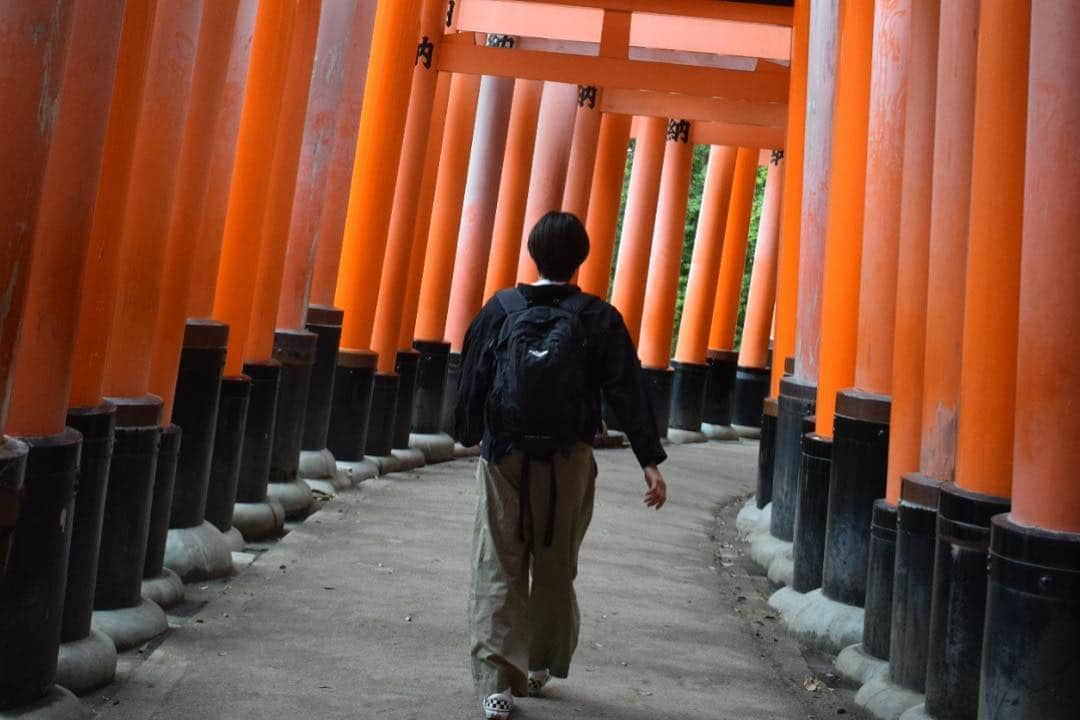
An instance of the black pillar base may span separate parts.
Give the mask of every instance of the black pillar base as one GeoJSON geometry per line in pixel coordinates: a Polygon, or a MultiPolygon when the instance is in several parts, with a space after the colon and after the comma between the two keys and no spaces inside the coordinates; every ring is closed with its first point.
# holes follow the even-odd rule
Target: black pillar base
{"type": "Polygon", "coordinates": [[[227,376],[222,379],[205,512],[205,519],[223,533],[228,532],[232,526],[232,520],[239,478],[241,456],[252,382],[247,375],[227,376]]]}
{"type": "Polygon", "coordinates": [[[883,498],[875,501],[873,506],[869,550],[862,649],[868,654],[880,660],[888,660],[890,651],[892,602],[895,560],[897,507],[883,498]]]}
{"type": "Polygon", "coordinates": [[[312,367],[303,423],[302,450],[317,452],[327,448],[327,437],[330,421],[334,381],[344,313],[341,309],[317,305],[308,306],[305,329],[317,335],[315,357],[312,367]]]}
{"type": "Polygon", "coordinates": [[[895,684],[918,693],[925,692],[935,553],[938,499],[941,482],[923,475],[911,474],[902,478],[901,502],[897,510],[896,543],[889,663],[889,678],[895,684]]]}
{"type": "Polygon", "coordinates": [[[116,406],[116,429],[105,503],[94,605],[94,610],[113,610],[137,607],[142,602],[141,587],[146,556],[157,461],[162,434],[161,419],[162,402],[157,396],[148,395],[135,398],[109,398],[116,406]]]}
{"type": "MultiPolygon", "coordinates": [[[[60,433],[45,437],[24,438],[27,448],[21,495],[5,573],[0,578],[0,659],[0,711],[20,706],[44,696],[54,681],[61,634],[61,623],[72,526],[72,514],[81,440],[81,435],[70,427],[60,433]]],[[[22,468],[22,460],[8,457],[3,459],[14,472],[22,468]]]]}
{"type": "Polygon", "coordinates": [[[673,372],[668,426],[673,429],[695,432],[700,432],[704,418],[705,388],[709,366],[702,364],[673,361],[671,366],[673,372]]]}
{"type": "Polygon", "coordinates": [[[61,641],[65,643],[84,639],[90,635],[103,517],[115,427],[116,408],[111,402],[104,402],[93,408],[68,410],[67,424],[82,434],[83,439],[79,463],[78,485],[73,514],[68,570],[63,611],[61,641]]]}
{"type": "Polygon", "coordinates": [[[462,357],[460,353],[450,352],[447,358],[447,368],[441,408],[440,431],[454,436],[455,414],[458,396],[458,387],[460,379],[462,363],[462,357]]]}
{"type": "Polygon", "coordinates": [[[20,503],[28,448],[25,443],[0,434],[0,578],[4,577],[10,557],[10,548],[12,537],[19,515],[20,503]]]}
{"type": "Polygon", "coordinates": [[[1008,499],[971,492],[950,483],[942,486],[939,499],[938,519],[928,656],[925,709],[930,716],[944,720],[976,720],[979,694],[979,678],[987,588],[987,567],[991,517],[1009,511],[1008,499]]]}
{"type": "Polygon", "coordinates": [[[826,540],[826,529],[828,521],[829,485],[831,458],[834,448],[833,441],[813,433],[806,433],[802,441],[802,460],[799,474],[798,507],[794,527],[792,588],[804,594],[821,586],[826,540]]]}
{"type": "Polygon", "coordinates": [[[703,423],[720,426],[730,426],[732,422],[734,384],[737,368],[737,353],[725,350],[707,350],[707,379],[705,389],[705,400],[703,410],[703,423]]]}
{"type": "Polygon", "coordinates": [[[374,353],[363,351],[340,350],[338,354],[337,365],[334,381],[330,424],[327,439],[327,447],[338,461],[357,462],[364,459],[377,358],[374,353]]]}
{"type": "Polygon", "coordinates": [[[399,382],[400,378],[397,374],[377,373],[374,378],[369,424],[366,446],[366,454],[375,457],[385,457],[390,455],[393,448],[393,439],[399,382]]]}
{"type": "Polygon", "coordinates": [[[228,335],[228,325],[211,320],[187,320],[179,365],[172,419],[183,431],[183,441],[179,449],[169,522],[169,528],[189,528],[201,525],[205,518],[207,492],[210,476],[228,335]]]}
{"type": "Polygon", "coordinates": [[[865,601],[871,519],[874,501],[886,494],[890,401],[888,397],[851,389],[837,393],[832,470],[830,478],[828,520],[822,582],[823,593],[829,598],[851,606],[862,607],[865,601]]]}
{"type": "Polygon", "coordinates": [[[274,360],[244,364],[243,371],[252,381],[241,456],[239,480],[236,498],[237,503],[262,503],[266,501],[281,370],[281,364],[274,360]]]}
{"type": "Polygon", "coordinates": [[[981,681],[978,717],[982,720],[1065,720],[1076,717],[1080,700],[1080,533],[1054,532],[1018,525],[1010,515],[998,515],[992,521],[985,632],[982,654],[981,681]]]}
{"type": "Polygon", "coordinates": [[[420,353],[414,350],[401,350],[397,353],[395,365],[395,372],[399,377],[399,385],[398,389],[392,443],[392,447],[396,449],[407,449],[409,445],[409,437],[412,431],[414,402],[416,392],[418,367],[420,359],[420,353]]]}
{"type": "Polygon", "coordinates": [[[182,433],[180,427],[175,424],[171,424],[162,429],[158,455],[155,470],[150,517],[148,526],[146,555],[144,561],[143,577],[148,579],[157,578],[164,573],[164,560],[179,452],[182,445],[182,433]]]}
{"type": "Polygon", "coordinates": [[[747,427],[757,428],[761,426],[764,399],[768,396],[771,377],[770,371],[765,368],[742,367],[738,366],[733,387],[732,424],[747,427]]]}
{"type": "Polygon", "coordinates": [[[287,518],[301,518],[309,514],[314,503],[311,491],[299,476],[299,463],[305,413],[313,366],[316,358],[317,334],[304,330],[280,330],[275,331],[274,358],[282,366],[275,415],[268,488],[269,495],[281,502],[287,518]]]}
{"type": "Polygon", "coordinates": [[[816,401],[816,385],[791,378],[783,378],[777,402],[777,424],[775,448],[770,534],[779,540],[792,541],[798,500],[798,485],[802,454],[802,436],[813,428],[803,428],[807,418],[813,414],[816,401]]]}
{"type": "Polygon", "coordinates": [[[757,507],[762,510],[772,499],[772,493],[775,451],[775,442],[777,419],[777,399],[768,397],[763,404],[763,408],[761,432],[759,444],[757,483],[755,497],[757,507]]]}
{"type": "Polygon", "coordinates": [[[646,386],[646,393],[650,402],[658,433],[661,438],[665,438],[667,435],[672,398],[672,389],[675,372],[669,368],[655,368],[643,367],[642,372],[643,380],[646,386]]]}
{"type": "Polygon", "coordinates": [[[412,412],[412,432],[419,434],[435,434],[441,432],[442,422],[443,396],[446,388],[450,347],[449,343],[417,340],[412,345],[419,354],[416,376],[416,384],[412,412]]]}

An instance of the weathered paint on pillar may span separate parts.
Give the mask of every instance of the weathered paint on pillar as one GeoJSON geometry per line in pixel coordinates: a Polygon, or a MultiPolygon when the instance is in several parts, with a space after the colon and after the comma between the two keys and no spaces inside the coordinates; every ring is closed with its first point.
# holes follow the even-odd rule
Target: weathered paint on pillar
{"type": "Polygon", "coordinates": [[[844,0],[841,4],[840,46],[837,64],[836,97],[830,175],[826,253],[822,288],[818,386],[816,401],[816,433],[822,437],[832,438],[836,391],[850,387],[854,381],[859,298],[860,266],[866,180],[866,159],[874,17],[874,5],[856,0],[844,0]]]}
{"type": "Polygon", "coordinates": [[[79,360],[74,370],[68,405],[75,408],[95,407],[102,399],[106,360],[115,312],[121,234],[138,123],[151,39],[156,0],[129,0],[125,6],[116,74],[110,106],[104,153],[93,213],[90,245],[84,270],[84,282],[74,354],[79,360]]]}
{"type": "Polygon", "coordinates": [[[885,395],[891,394],[891,387],[895,315],[903,159],[905,136],[905,103],[910,42],[911,0],[892,0],[876,4],[870,98],[859,311],[856,358],[855,386],[864,391],[885,395]]]}
{"type": "Polygon", "coordinates": [[[892,370],[892,399],[890,412],[887,501],[894,506],[900,501],[901,475],[919,468],[921,437],[922,392],[927,308],[926,304],[932,195],[939,28],[941,0],[912,0],[908,81],[905,105],[905,139],[901,191],[901,204],[897,269],[895,330],[892,370]]]}
{"type": "Polygon", "coordinates": [[[964,305],[966,247],[969,227],[971,164],[979,7],[977,3],[942,1],[940,29],[934,150],[934,172],[931,216],[921,436],[920,469],[924,474],[941,481],[951,481],[954,475],[956,427],[964,305]]]}
{"type": "Polygon", "coordinates": [[[799,269],[800,229],[802,205],[807,89],[807,75],[810,23],[810,0],[795,0],[793,20],[787,129],[785,144],[784,194],[781,212],[774,328],[774,359],[771,376],[770,396],[775,397],[779,394],[779,385],[784,373],[786,358],[795,356],[799,269]]]}
{"type": "Polygon", "coordinates": [[[440,156],[432,214],[427,243],[415,334],[417,339],[439,342],[444,340],[453,269],[453,261],[460,222],[481,77],[469,75],[454,75],[451,81],[448,111],[440,156]]]}
{"type": "Polygon", "coordinates": [[[705,364],[715,294],[724,246],[724,228],[726,223],[735,171],[738,148],[730,146],[712,146],[710,150],[697,228],[675,355],[677,362],[705,364]]]}
{"type": "Polygon", "coordinates": [[[372,348],[378,355],[378,373],[389,374],[394,372],[412,249],[414,240],[418,198],[424,172],[426,143],[429,134],[438,73],[433,67],[441,42],[441,30],[446,8],[445,0],[424,0],[416,62],[413,71],[409,104],[398,168],[386,252],[382,266],[372,343],[372,348]]]}
{"type": "Polygon", "coordinates": [[[213,128],[213,142],[202,208],[196,218],[191,240],[192,266],[199,271],[191,273],[187,294],[187,318],[207,318],[212,315],[236,148],[249,66],[258,5],[258,0],[240,0],[225,75],[220,109],[213,128]]]}
{"type": "Polygon", "coordinates": [[[543,85],[541,81],[517,79],[515,83],[508,134],[502,167],[492,245],[485,281],[484,300],[489,299],[497,291],[513,284],[516,276],[530,178],[543,85]]]}
{"type": "Polygon", "coordinates": [[[654,235],[649,262],[648,279],[644,294],[651,300],[644,309],[639,353],[643,366],[656,369],[667,369],[669,365],[682,254],[694,146],[689,142],[690,126],[689,121],[672,119],[668,125],[654,235]]]}
{"type": "Polygon", "coordinates": [[[437,81],[430,128],[425,147],[424,170],[417,202],[417,208],[406,293],[404,300],[398,340],[398,350],[407,350],[412,348],[417,318],[423,274],[442,145],[446,123],[451,77],[448,73],[440,73],[437,81]]]}
{"type": "Polygon", "coordinates": [[[498,189],[505,151],[514,85],[513,79],[484,76],[481,85],[461,221],[455,256],[446,333],[453,352],[461,352],[465,333],[474,316],[481,307],[497,207],[498,189]]]}
{"type": "MultiPolygon", "coordinates": [[[[236,0],[206,3],[202,17],[196,58],[176,180],[175,192],[167,234],[167,243],[154,339],[149,381],[150,392],[163,398],[163,424],[167,426],[170,422],[188,308],[187,295],[196,267],[196,253],[192,253],[192,239],[197,237],[207,200],[208,183],[215,145],[215,132],[222,111],[227,73],[235,35],[239,29],[237,23],[240,3],[236,0]]],[[[198,266],[199,273],[211,273],[211,268],[198,266]]]]}
{"type": "Polygon", "coordinates": [[[606,299],[611,278],[611,270],[623,183],[625,175],[628,146],[632,118],[627,115],[605,113],[601,120],[595,167],[590,188],[587,216],[585,223],[590,242],[590,253],[579,272],[579,284],[582,290],[606,299]]]}
{"type": "Polygon", "coordinates": [[[322,0],[309,0],[297,6],[281,103],[281,113],[274,142],[266,216],[263,222],[261,245],[250,324],[244,354],[246,362],[264,362],[272,359],[278,306],[281,295],[293,202],[297,179],[322,4],[322,0]]]}
{"type": "Polygon", "coordinates": [[[778,237],[780,230],[780,210],[783,194],[782,184],[784,175],[783,156],[776,154],[768,167],[754,256],[744,324],[739,353],[738,363],[740,367],[765,368],[768,361],[768,352],[776,297],[778,237]]]}
{"type": "Polygon", "coordinates": [[[544,88],[540,106],[535,146],[529,182],[522,234],[520,240],[517,278],[519,282],[534,282],[538,277],[538,272],[528,252],[527,243],[528,236],[536,222],[547,212],[561,208],[574,129],[577,86],[562,83],[546,82],[544,88]]]}
{"type": "Polygon", "coordinates": [[[72,371],[76,361],[73,351],[94,202],[102,162],[112,87],[117,62],[124,1],[104,2],[80,2],[75,7],[67,56],[64,64],[61,96],[41,191],[34,236],[30,276],[20,340],[14,362],[14,386],[6,432],[19,436],[49,436],[64,430],[72,371]]]}
{"type": "Polygon", "coordinates": [[[349,31],[357,8],[357,0],[325,2],[322,7],[299,161],[288,233],[288,243],[276,322],[278,328],[303,329],[311,286],[316,248],[319,242],[319,229],[333,157],[334,136],[347,68],[346,57],[350,41],[349,31]]]}
{"type": "Polygon", "coordinates": [[[600,90],[595,86],[578,86],[577,106],[567,172],[562,201],[562,211],[574,214],[584,222],[587,216],[593,176],[595,169],[602,119],[598,104],[600,90]]]}
{"type": "Polygon", "coordinates": [[[1080,164],[1075,141],[1080,122],[1080,56],[1076,53],[1080,24],[1080,8],[1075,3],[1032,1],[1025,188],[1019,326],[1012,516],[1016,522],[1056,531],[1080,533],[1080,483],[1076,482],[1076,469],[1080,464],[1080,444],[1075,439],[1077,409],[1080,405],[1080,369],[1074,359],[1080,330],[1080,257],[1076,245],[1076,228],[1080,226],[1080,164]]]}
{"type": "Polygon", "coordinates": [[[632,339],[637,344],[640,335],[646,283],[649,271],[649,261],[658,200],[667,125],[667,119],[658,117],[647,117],[642,120],[634,151],[628,195],[612,292],[612,304],[620,311],[632,339]]]}
{"type": "Polygon", "coordinates": [[[333,306],[334,302],[348,207],[349,189],[354,164],[358,133],[375,19],[376,3],[358,0],[349,32],[349,42],[344,59],[345,71],[342,94],[333,132],[333,148],[325,191],[325,198],[318,230],[319,237],[311,282],[310,303],[314,305],[333,306]]]}
{"type": "Polygon", "coordinates": [[[737,156],[724,232],[723,250],[715,293],[709,337],[709,349],[733,350],[740,298],[745,269],[745,259],[758,167],[758,149],[739,147],[737,156]]]}
{"type": "MultiPolygon", "coordinates": [[[[972,157],[971,198],[967,258],[955,479],[958,486],[979,493],[1004,497],[1010,496],[1013,470],[1012,456],[1017,378],[1017,347],[1024,204],[1024,181],[1031,12],[1029,0],[1014,0],[1008,3],[982,2],[980,17],[972,157]]],[[[1044,145],[1037,151],[1044,154],[1049,149],[1044,145]]]]}
{"type": "Polygon", "coordinates": [[[266,148],[277,136],[291,38],[294,27],[294,14],[291,5],[261,2],[257,16],[243,108],[241,117],[227,211],[223,233],[221,255],[212,316],[230,327],[225,375],[240,375],[243,368],[245,346],[250,327],[251,311],[261,248],[262,228],[269,199],[270,176],[274,153],[266,148]]]}
{"type": "MultiPolygon", "coordinates": [[[[150,368],[154,353],[153,342],[165,270],[165,257],[198,42],[203,2],[160,4],[155,12],[153,35],[135,137],[134,151],[118,256],[120,284],[117,293],[114,324],[116,330],[109,344],[105,376],[105,388],[109,396],[138,397],[150,392],[150,368]]],[[[163,352],[179,354],[182,331],[163,347],[163,352]]]]}
{"type": "Polygon", "coordinates": [[[810,14],[810,31],[808,52],[807,93],[801,209],[797,315],[794,376],[797,380],[817,384],[819,358],[822,287],[827,230],[832,154],[832,135],[836,81],[837,46],[839,38],[838,11],[839,0],[821,0],[813,4],[810,14]]]}
{"type": "Polygon", "coordinates": [[[378,3],[356,151],[335,301],[345,312],[341,344],[343,348],[360,350],[369,348],[373,328],[379,289],[375,276],[384,259],[399,160],[409,99],[410,80],[416,58],[416,46],[421,0],[400,0],[393,3],[378,3]]]}

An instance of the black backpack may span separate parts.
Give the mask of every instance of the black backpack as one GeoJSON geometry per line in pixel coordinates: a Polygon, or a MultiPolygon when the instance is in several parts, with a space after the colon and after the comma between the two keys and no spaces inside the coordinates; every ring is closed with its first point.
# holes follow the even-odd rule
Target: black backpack
{"type": "Polygon", "coordinates": [[[531,304],[517,288],[499,291],[495,296],[507,314],[493,347],[494,379],[486,410],[489,425],[509,435],[515,449],[521,450],[528,457],[545,460],[557,452],[568,450],[579,440],[584,421],[587,386],[587,333],[578,315],[595,300],[593,296],[580,292],[567,296],[554,305],[531,304]]]}

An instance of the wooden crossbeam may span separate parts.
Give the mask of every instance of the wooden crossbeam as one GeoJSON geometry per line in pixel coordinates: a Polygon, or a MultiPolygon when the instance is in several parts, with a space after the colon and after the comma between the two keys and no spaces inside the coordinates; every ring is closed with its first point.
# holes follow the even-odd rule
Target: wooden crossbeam
{"type": "MultiPolygon", "coordinates": [[[[598,8],[626,12],[638,12],[778,25],[791,27],[793,22],[793,8],[789,6],[782,6],[720,0],[542,0],[543,4],[577,7],[598,8]]],[[[516,2],[524,2],[529,0],[512,0],[516,2]]]]}
{"type": "Polygon", "coordinates": [[[600,109],[605,112],[641,116],[671,117],[699,121],[726,123],[782,130],[786,127],[787,105],[783,103],[758,103],[678,94],[647,91],[629,91],[617,89],[605,89],[600,95],[600,109]]]}

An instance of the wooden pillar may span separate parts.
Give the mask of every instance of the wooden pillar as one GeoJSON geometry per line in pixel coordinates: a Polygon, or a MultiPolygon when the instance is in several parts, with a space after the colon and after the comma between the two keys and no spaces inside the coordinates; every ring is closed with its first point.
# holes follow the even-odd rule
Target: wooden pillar
{"type": "Polygon", "coordinates": [[[502,167],[491,253],[487,267],[483,300],[489,299],[499,290],[513,284],[515,279],[524,224],[525,209],[529,191],[529,185],[543,85],[541,81],[518,79],[515,83],[507,141],[502,167]]]}
{"type": "Polygon", "coordinates": [[[562,210],[574,214],[584,222],[587,216],[592,180],[596,163],[602,119],[597,104],[600,92],[596,86],[588,86],[578,85],[577,108],[562,201],[562,210]]]}
{"type": "Polygon", "coordinates": [[[752,269],[738,363],[741,368],[767,369],[770,334],[776,295],[777,244],[780,228],[780,211],[783,195],[782,185],[784,172],[783,157],[776,155],[770,162],[768,167],[752,269]]]}
{"type": "Polygon", "coordinates": [[[628,144],[632,117],[625,115],[605,113],[601,119],[595,167],[590,188],[586,227],[590,242],[590,252],[579,273],[579,284],[584,291],[606,299],[611,278],[611,270],[622,190],[626,172],[628,144]]]}
{"type": "Polygon", "coordinates": [[[854,379],[864,195],[865,191],[867,135],[874,14],[872,5],[854,0],[841,0],[840,44],[837,68],[835,114],[833,134],[826,249],[821,304],[821,331],[816,409],[816,433],[823,438],[832,438],[837,390],[851,386],[854,379]]]}
{"type": "Polygon", "coordinates": [[[321,218],[327,195],[327,185],[332,165],[336,120],[341,109],[347,65],[341,60],[346,56],[351,40],[349,31],[359,4],[356,0],[324,3],[320,19],[300,154],[288,232],[288,240],[276,324],[278,328],[303,329],[310,292],[321,218]]]}
{"type": "Polygon", "coordinates": [[[420,340],[442,342],[445,338],[445,330],[453,271],[453,261],[460,222],[481,77],[468,75],[455,75],[451,81],[446,127],[444,133],[423,274],[415,336],[420,340]]]}
{"type": "Polygon", "coordinates": [[[612,303],[621,313],[633,340],[637,345],[641,329],[645,289],[649,268],[649,261],[658,200],[667,124],[666,118],[649,117],[644,120],[634,148],[630,182],[612,293],[612,303]]]}
{"type": "Polygon", "coordinates": [[[810,0],[796,0],[794,10],[787,127],[784,151],[785,166],[784,179],[784,199],[782,203],[778,258],[774,355],[771,379],[770,397],[777,397],[787,358],[794,358],[798,300],[800,233],[803,186],[810,17],[810,0]]]}
{"type": "Polygon", "coordinates": [[[334,122],[332,151],[326,184],[324,205],[318,227],[318,240],[311,283],[310,304],[328,307],[334,304],[348,205],[349,189],[355,158],[356,146],[369,62],[377,3],[357,1],[349,32],[349,43],[345,53],[345,74],[339,110],[334,122]]]}
{"type": "Polygon", "coordinates": [[[540,106],[535,145],[524,215],[523,231],[520,239],[517,278],[519,282],[533,282],[539,277],[535,265],[528,253],[527,238],[536,222],[547,212],[561,208],[567,173],[575,120],[574,105],[577,94],[576,86],[563,83],[546,82],[544,88],[540,106]]]}
{"type": "Polygon", "coordinates": [[[202,205],[192,231],[192,265],[196,270],[190,274],[187,295],[187,317],[204,319],[211,317],[213,311],[224,229],[228,205],[239,128],[245,93],[258,4],[258,0],[239,0],[235,29],[225,72],[220,111],[213,127],[213,143],[202,205]]]}
{"type": "Polygon", "coordinates": [[[759,151],[755,148],[740,147],[738,151],[724,233],[723,249],[709,335],[709,348],[717,350],[733,350],[740,299],[745,268],[745,257],[753,200],[756,187],[759,151]]]}

